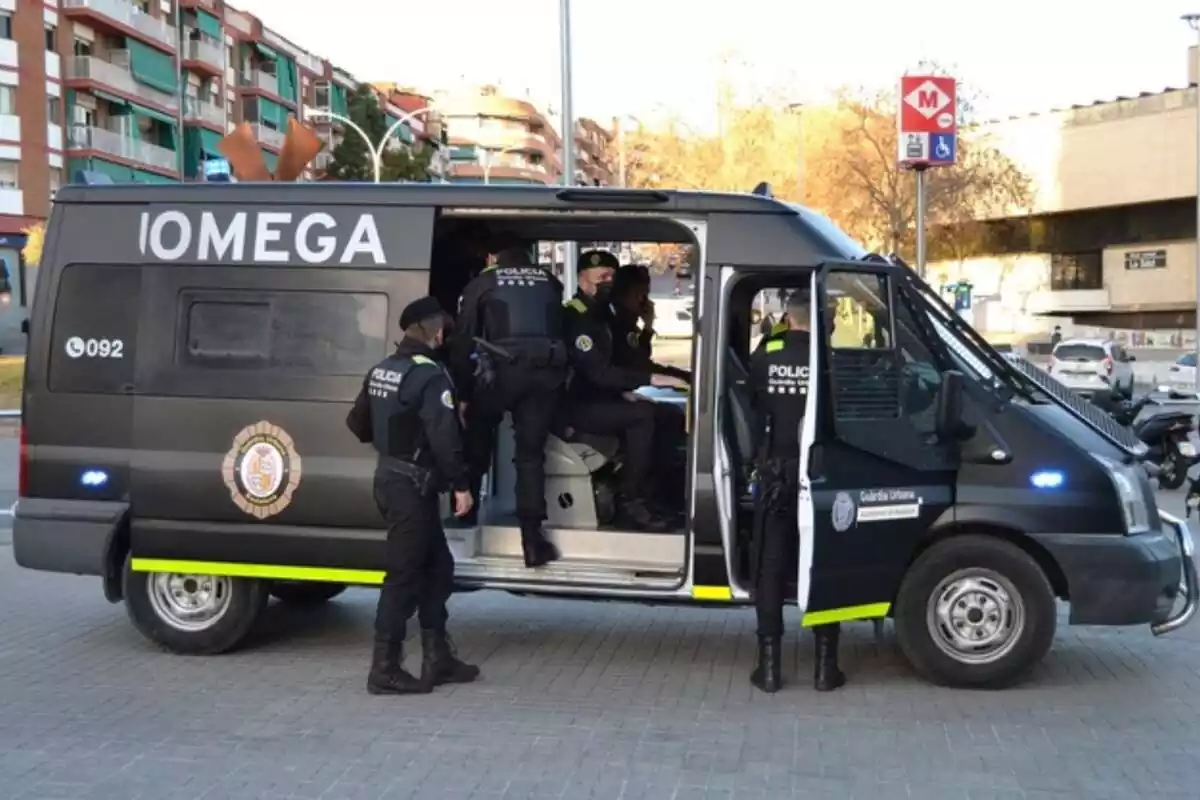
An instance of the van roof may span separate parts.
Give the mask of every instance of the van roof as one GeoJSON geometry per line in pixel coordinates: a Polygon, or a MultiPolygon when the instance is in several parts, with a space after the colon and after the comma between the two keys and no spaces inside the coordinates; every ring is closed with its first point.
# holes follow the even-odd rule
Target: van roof
{"type": "Polygon", "coordinates": [[[746,194],[595,187],[528,186],[464,184],[390,183],[385,184],[328,182],[287,183],[258,182],[252,183],[130,184],[85,186],[71,183],[60,188],[54,201],[57,205],[90,204],[192,203],[227,204],[283,203],[348,205],[455,206],[513,209],[598,209],[607,210],[791,214],[795,211],[784,203],[768,197],[746,194]]]}

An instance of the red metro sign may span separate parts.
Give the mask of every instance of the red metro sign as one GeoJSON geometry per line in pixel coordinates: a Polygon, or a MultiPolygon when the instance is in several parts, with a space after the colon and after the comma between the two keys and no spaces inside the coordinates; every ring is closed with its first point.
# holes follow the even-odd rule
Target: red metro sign
{"type": "Polygon", "coordinates": [[[957,129],[957,102],[956,81],[953,77],[933,76],[905,76],[901,78],[900,93],[900,113],[899,128],[901,133],[955,134],[957,129]]]}

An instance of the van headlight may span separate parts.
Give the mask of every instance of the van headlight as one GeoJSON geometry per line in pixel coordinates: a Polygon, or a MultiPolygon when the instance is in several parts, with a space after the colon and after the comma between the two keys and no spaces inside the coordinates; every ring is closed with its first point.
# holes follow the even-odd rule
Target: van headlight
{"type": "Polygon", "coordinates": [[[1132,466],[1125,465],[1093,453],[1092,455],[1105,469],[1117,492],[1123,515],[1127,533],[1132,534],[1143,533],[1150,530],[1149,510],[1141,482],[1141,475],[1139,470],[1132,466]]]}

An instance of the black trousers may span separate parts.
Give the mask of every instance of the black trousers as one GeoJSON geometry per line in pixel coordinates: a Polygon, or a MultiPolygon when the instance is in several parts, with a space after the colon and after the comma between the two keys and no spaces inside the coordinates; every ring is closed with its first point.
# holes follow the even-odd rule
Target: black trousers
{"type": "Polygon", "coordinates": [[[385,562],[386,572],[376,613],[375,628],[377,640],[398,643],[404,641],[407,621],[416,611],[422,630],[444,631],[448,617],[447,602],[453,587],[454,561],[442,526],[437,493],[421,495],[411,479],[399,475],[375,476],[374,491],[376,502],[388,525],[385,562]]]}
{"type": "Polygon", "coordinates": [[[655,427],[655,403],[622,399],[593,401],[577,397],[571,401],[569,425],[580,431],[597,435],[621,437],[624,459],[621,469],[621,493],[626,501],[649,499],[650,488],[647,484],[653,463],[655,427]]]}
{"type": "Polygon", "coordinates": [[[664,402],[654,402],[653,406],[654,414],[654,444],[652,457],[655,486],[661,500],[669,506],[681,508],[685,505],[687,454],[682,448],[686,438],[685,410],[681,406],[664,402]]]}
{"type": "Polygon", "coordinates": [[[565,378],[565,370],[505,364],[497,366],[495,385],[488,390],[478,390],[468,407],[466,420],[465,455],[471,471],[473,494],[477,501],[482,478],[489,470],[494,449],[497,430],[506,411],[511,413],[514,432],[514,460],[516,471],[516,514],[522,525],[537,525],[547,518],[545,499],[545,446],[558,406],[561,386],[565,378]]]}
{"type": "Polygon", "coordinates": [[[760,517],[756,522],[756,537],[752,551],[758,636],[779,637],[783,635],[783,612],[788,584],[794,582],[797,574],[799,534],[797,520],[798,489],[794,483],[782,482],[777,486],[759,487],[760,497],[756,512],[760,517]]]}

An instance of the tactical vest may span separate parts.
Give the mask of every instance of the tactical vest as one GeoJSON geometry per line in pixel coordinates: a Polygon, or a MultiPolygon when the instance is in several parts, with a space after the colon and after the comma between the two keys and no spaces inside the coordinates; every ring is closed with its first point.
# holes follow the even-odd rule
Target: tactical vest
{"type": "Polygon", "coordinates": [[[430,365],[439,370],[440,366],[432,359],[422,355],[393,355],[380,362],[369,374],[367,386],[373,434],[373,446],[381,456],[405,460],[414,460],[425,440],[419,413],[420,392],[401,390],[404,382],[417,366],[430,365]]]}
{"type": "Polygon", "coordinates": [[[766,442],[771,456],[792,456],[798,450],[799,436],[798,429],[806,408],[810,377],[809,354],[810,339],[797,333],[787,333],[765,344],[765,369],[759,378],[762,383],[755,387],[765,407],[769,428],[766,442]]]}
{"type": "Polygon", "coordinates": [[[484,338],[498,345],[525,340],[543,340],[562,341],[561,293],[550,274],[542,268],[529,266],[525,267],[490,267],[487,271],[494,276],[495,286],[488,294],[483,312],[484,338]]]}

